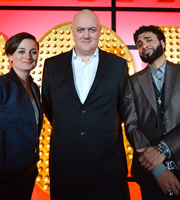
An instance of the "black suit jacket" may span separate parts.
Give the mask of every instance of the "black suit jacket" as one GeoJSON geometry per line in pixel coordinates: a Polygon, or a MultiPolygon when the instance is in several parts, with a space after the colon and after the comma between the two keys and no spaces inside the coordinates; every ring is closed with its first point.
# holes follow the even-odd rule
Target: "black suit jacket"
{"type": "Polygon", "coordinates": [[[124,150],[121,126],[120,121],[121,99],[126,81],[127,73],[127,64],[125,60],[117,56],[100,50],[99,55],[99,63],[95,79],[84,104],[81,103],[76,91],[74,84],[71,60],[72,60],[72,51],[50,58],[45,61],[42,90],[42,96],[45,113],[53,128],[51,140],[50,159],[50,172],[51,184],[59,182],[65,184],[76,184],[80,179],[89,185],[107,187],[120,183],[121,179],[127,175],[126,157],[124,150]]]}
{"type": "Polygon", "coordinates": [[[38,131],[35,119],[34,110],[32,104],[26,91],[16,74],[13,67],[10,72],[4,75],[0,76],[0,149],[1,147],[0,156],[0,180],[3,182],[1,178],[4,178],[8,181],[16,176],[17,181],[21,180],[25,176],[27,176],[30,171],[34,166],[37,162],[39,158],[39,136],[41,132],[42,122],[43,118],[42,105],[40,102],[40,92],[38,87],[32,80],[30,75],[30,82],[33,95],[36,102],[39,113],[39,120],[38,131]]]}
{"type": "MultiPolygon", "coordinates": [[[[150,71],[148,65],[145,69],[137,73],[130,77],[124,94],[124,104],[125,128],[127,137],[131,145],[136,149],[151,145],[157,145],[160,141],[159,142],[158,127],[159,127],[158,120],[158,114],[156,101],[150,71]]],[[[180,110],[179,106],[180,98],[180,65],[176,65],[167,61],[164,88],[164,120],[166,131],[167,133],[163,139],[169,147],[172,153],[172,155],[177,165],[180,167],[180,110]]],[[[146,171],[140,164],[138,160],[138,156],[135,150],[134,155],[132,167],[132,174],[136,181],[142,184],[147,185],[154,184],[154,179],[151,173],[146,171]]]]}

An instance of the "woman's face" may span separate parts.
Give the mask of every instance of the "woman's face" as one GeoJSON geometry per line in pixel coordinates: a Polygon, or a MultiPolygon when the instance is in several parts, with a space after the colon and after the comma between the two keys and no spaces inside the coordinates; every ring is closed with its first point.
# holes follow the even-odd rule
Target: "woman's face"
{"type": "Polygon", "coordinates": [[[12,55],[8,55],[9,60],[12,62],[12,66],[16,72],[20,71],[29,72],[36,67],[38,56],[38,49],[37,45],[35,41],[31,39],[24,39],[20,44],[16,50],[12,55]]]}

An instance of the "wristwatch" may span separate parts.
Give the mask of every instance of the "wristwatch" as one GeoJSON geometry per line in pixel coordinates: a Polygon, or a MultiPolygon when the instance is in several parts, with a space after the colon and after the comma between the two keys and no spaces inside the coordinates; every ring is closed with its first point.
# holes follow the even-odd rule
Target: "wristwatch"
{"type": "Polygon", "coordinates": [[[158,143],[158,151],[161,155],[166,156],[167,156],[169,155],[169,151],[168,147],[160,143],[159,145],[158,143]]]}

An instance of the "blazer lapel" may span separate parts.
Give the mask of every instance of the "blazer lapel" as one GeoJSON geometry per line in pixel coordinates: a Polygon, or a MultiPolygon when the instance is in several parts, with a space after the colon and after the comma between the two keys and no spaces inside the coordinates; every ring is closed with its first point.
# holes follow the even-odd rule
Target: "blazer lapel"
{"type": "Polygon", "coordinates": [[[175,69],[175,67],[171,66],[171,63],[167,61],[166,72],[165,76],[164,95],[164,109],[166,110],[170,101],[170,99],[173,93],[173,89],[175,85],[177,78],[178,74],[175,69]]]}
{"type": "Polygon", "coordinates": [[[75,87],[73,74],[72,67],[72,50],[70,51],[66,54],[65,63],[66,63],[65,70],[65,76],[68,84],[74,97],[75,97],[75,99],[81,103],[81,102],[78,95],[75,87]]]}
{"type": "Polygon", "coordinates": [[[103,51],[102,52],[99,48],[99,61],[97,70],[95,78],[90,90],[87,97],[85,103],[95,91],[97,87],[100,83],[105,73],[108,68],[108,66],[107,57],[104,56],[103,51]]]}
{"type": "MultiPolygon", "coordinates": [[[[108,65],[107,58],[99,48],[99,61],[97,70],[95,78],[93,83],[91,87],[87,97],[84,103],[85,104],[86,102],[91,96],[95,91],[97,87],[100,83],[105,73],[108,68],[108,65]]],[[[66,56],[66,64],[67,62],[66,71],[66,76],[69,87],[70,87],[74,97],[81,103],[81,102],[77,93],[76,88],[75,90],[74,80],[72,68],[72,62],[71,64],[72,56],[72,51],[70,51],[66,56]]]]}
{"type": "Polygon", "coordinates": [[[154,89],[153,87],[151,75],[149,70],[148,66],[141,72],[143,73],[139,76],[138,77],[139,81],[144,92],[146,96],[153,108],[156,113],[157,113],[157,108],[156,101],[154,93],[154,89]]]}

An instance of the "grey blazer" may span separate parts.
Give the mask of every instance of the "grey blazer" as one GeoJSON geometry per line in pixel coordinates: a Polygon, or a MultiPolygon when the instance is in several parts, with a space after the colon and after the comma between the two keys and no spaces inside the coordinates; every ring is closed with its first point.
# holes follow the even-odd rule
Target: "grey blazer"
{"type": "MultiPolygon", "coordinates": [[[[155,97],[151,76],[148,66],[146,68],[130,77],[129,78],[128,83],[126,87],[123,99],[124,111],[125,129],[127,137],[130,143],[134,149],[144,147],[150,145],[156,145],[159,143],[158,132],[158,116],[155,97]]],[[[179,108],[180,100],[180,65],[175,64],[167,62],[165,79],[164,92],[164,119],[166,131],[167,133],[163,139],[169,147],[176,163],[180,168],[180,106],[179,108]]],[[[134,150],[134,157],[132,167],[132,174],[136,181],[143,184],[153,183],[154,179],[150,172],[147,172],[140,164],[137,158],[138,156],[134,150]]]]}

